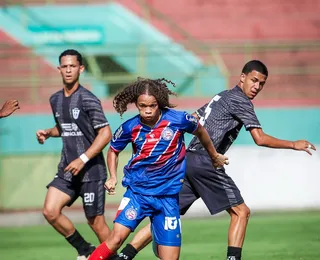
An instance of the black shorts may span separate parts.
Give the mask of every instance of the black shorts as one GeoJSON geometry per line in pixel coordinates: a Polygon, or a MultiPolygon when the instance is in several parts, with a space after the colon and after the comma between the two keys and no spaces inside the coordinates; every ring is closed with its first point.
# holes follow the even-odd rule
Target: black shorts
{"type": "Polygon", "coordinates": [[[203,155],[190,152],[187,152],[186,159],[187,163],[186,170],[186,175],[183,186],[179,194],[180,215],[184,215],[193,203],[196,200],[201,197],[212,215],[243,203],[244,201],[237,186],[231,178],[231,177],[226,174],[224,168],[219,169],[215,169],[212,165],[211,159],[207,155],[203,155]]]}
{"type": "Polygon", "coordinates": [[[70,196],[71,199],[69,205],[66,205],[70,207],[79,196],[82,198],[83,206],[85,213],[87,217],[92,217],[102,215],[104,214],[105,200],[105,190],[104,186],[105,180],[101,180],[88,182],[73,181],[71,182],[56,176],[47,186],[47,188],[54,187],[65,193],[70,196]]]}

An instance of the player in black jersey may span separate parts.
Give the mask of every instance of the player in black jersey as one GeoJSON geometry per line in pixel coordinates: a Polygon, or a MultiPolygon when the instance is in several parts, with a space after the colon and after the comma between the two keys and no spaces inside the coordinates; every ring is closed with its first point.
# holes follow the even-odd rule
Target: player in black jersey
{"type": "MultiPolygon", "coordinates": [[[[282,140],[273,137],[264,133],[255,113],[253,105],[251,101],[263,88],[266,82],[268,75],[267,67],[260,61],[256,60],[252,60],[245,65],[241,73],[239,82],[234,88],[222,92],[212,98],[210,102],[202,107],[193,114],[207,130],[216,148],[218,153],[224,154],[236,139],[242,126],[249,132],[257,145],[272,148],[292,149],[306,152],[311,155],[310,149],[316,150],[314,145],[305,140],[292,141],[282,140]]],[[[179,203],[181,216],[185,214],[195,200],[201,197],[212,215],[225,210],[230,214],[231,220],[228,235],[228,239],[227,260],[240,260],[247,225],[250,213],[250,210],[244,202],[239,190],[230,176],[227,175],[224,168],[215,169],[211,165],[210,160],[205,150],[197,138],[195,136],[188,146],[187,155],[186,177],[182,189],[179,194],[179,203]]],[[[150,227],[148,226],[138,232],[132,241],[122,250],[120,254],[112,259],[125,259],[129,260],[133,259],[137,252],[149,243],[152,239],[150,233],[150,227]]]]}
{"type": "Polygon", "coordinates": [[[87,89],[80,85],[79,80],[80,75],[84,70],[81,54],[75,50],[67,50],[60,54],[59,61],[60,65],[58,68],[62,77],[64,87],[50,97],[50,103],[56,124],[53,128],[37,131],[36,135],[39,143],[42,144],[50,137],[61,137],[63,144],[60,161],[57,173],[52,182],[47,185],[48,189],[44,204],[43,214],[47,220],[61,235],[65,237],[68,241],[78,252],[78,259],[86,259],[95,248],[91,244],[84,240],[68,217],[61,213],[62,209],[66,206],[71,206],[78,197],[82,197],[84,210],[89,225],[96,234],[100,242],[105,241],[109,234],[110,230],[105,221],[104,215],[105,195],[104,183],[107,177],[106,166],[102,151],[111,139],[112,135],[108,122],[105,116],[99,99],[87,89]]]}

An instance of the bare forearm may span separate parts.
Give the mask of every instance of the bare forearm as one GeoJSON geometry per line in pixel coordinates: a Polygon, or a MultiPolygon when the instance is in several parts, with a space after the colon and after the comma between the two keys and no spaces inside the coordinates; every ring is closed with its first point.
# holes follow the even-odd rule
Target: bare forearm
{"type": "Polygon", "coordinates": [[[107,162],[108,168],[110,175],[111,178],[114,177],[116,178],[117,174],[118,162],[118,156],[119,154],[114,152],[111,148],[109,148],[107,156],[107,162]]]}
{"type": "Polygon", "coordinates": [[[311,155],[310,149],[315,150],[316,150],[316,148],[313,144],[306,140],[301,140],[291,141],[279,139],[272,136],[266,134],[259,128],[251,128],[250,132],[256,144],[260,146],[263,146],[271,148],[294,149],[292,150],[304,151],[311,155]]]}
{"type": "Polygon", "coordinates": [[[258,140],[260,141],[256,142],[258,146],[263,146],[271,148],[275,148],[290,149],[294,149],[294,142],[286,140],[278,139],[269,135],[265,134],[258,140]]]}
{"type": "Polygon", "coordinates": [[[112,134],[109,126],[99,130],[98,134],[95,139],[91,146],[89,147],[85,153],[89,160],[90,159],[91,159],[98,155],[98,154],[102,152],[102,151],[107,145],[110,142],[112,134]]]}
{"type": "Polygon", "coordinates": [[[47,137],[60,137],[61,135],[57,126],[52,127],[54,128],[50,128],[45,131],[48,131],[49,136],[47,137]]]}

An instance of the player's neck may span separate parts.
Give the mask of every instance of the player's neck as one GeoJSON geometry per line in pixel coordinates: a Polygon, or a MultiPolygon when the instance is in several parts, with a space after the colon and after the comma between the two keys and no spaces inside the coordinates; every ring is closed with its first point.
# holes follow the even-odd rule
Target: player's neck
{"type": "Polygon", "coordinates": [[[65,85],[64,88],[64,95],[67,97],[71,96],[78,88],[80,84],[78,83],[80,82],[77,82],[71,85],[65,85]]]}
{"type": "Polygon", "coordinates": [[[243,92],[243,84],[240,80],[239,83],[237,85],[243,92]]]}

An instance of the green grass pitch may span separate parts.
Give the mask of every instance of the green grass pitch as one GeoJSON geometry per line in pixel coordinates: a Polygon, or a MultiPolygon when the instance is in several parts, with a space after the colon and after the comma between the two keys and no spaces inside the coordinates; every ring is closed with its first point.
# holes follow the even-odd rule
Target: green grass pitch
{"type": "MultiPolygon", "coordinates": [[[[253,214],[249,223],[243,253],[243,260],[250,260],[318,260],[320,256],[320,212],[309,212],[253,214]]],[[[33,260],[65,259],[76,260],[76,251],[69,246],[61,236],[59,236],[49,225],[42,226],[15,228],[0,228],[0,258],[6,260],[14,259],[33,260]]],[[[227,216],[212,218],[207,218],[183,219],[182,226],[183,242],[180,260],[209,259],[213,260],[224,259],[227,245],[227,232],[229,220],[227,216]]],[[[83,224],[76,226],[87,240],[97,244],[97,240],[87,225],[83,224]]],[[[155,259],[149,244],[135,259],[139,260],[155,259]]]]}

